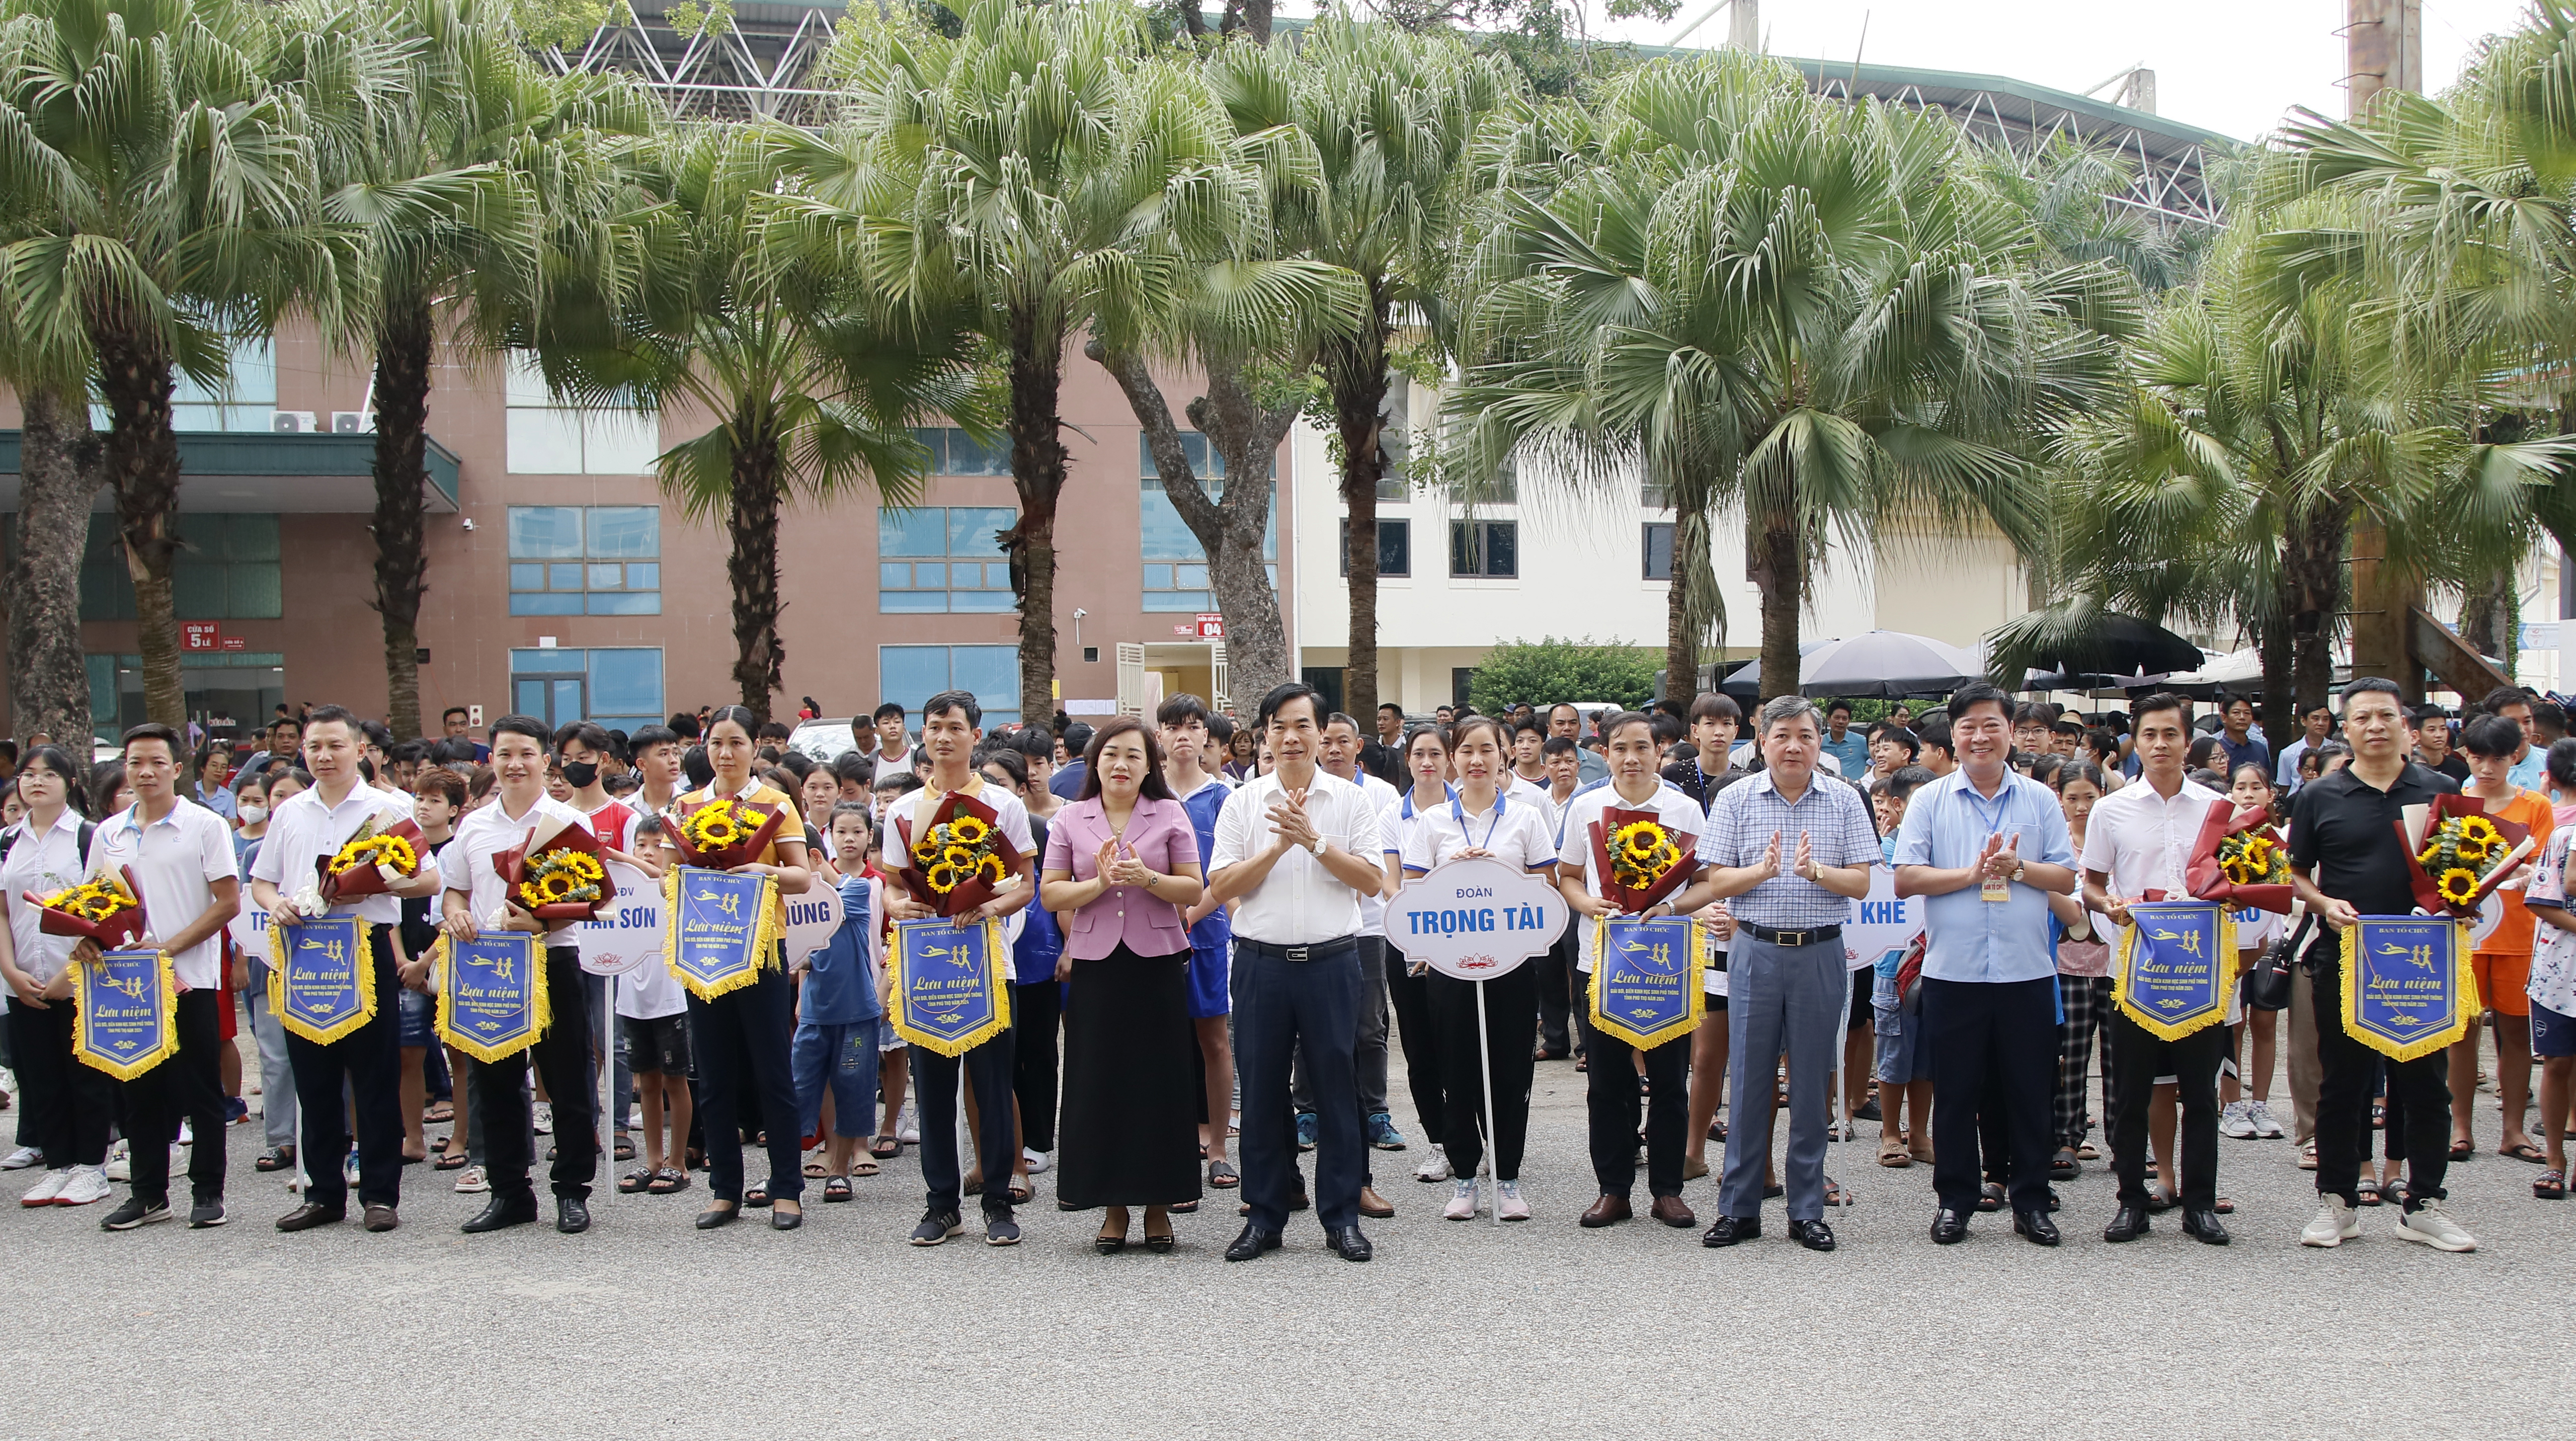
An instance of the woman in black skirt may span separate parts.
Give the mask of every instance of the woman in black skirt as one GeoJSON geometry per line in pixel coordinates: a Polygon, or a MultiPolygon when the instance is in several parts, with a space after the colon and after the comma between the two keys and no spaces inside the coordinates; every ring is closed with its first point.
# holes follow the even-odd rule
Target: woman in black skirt
{"type": "Polygon", "coordinates": [[[1063,921],[1064,949],[1057,976],[1069,980],[1059,1198],[1065,1209],[1107,1208],[1096,1246],[1105,1255],[1125,1247],[1129,1207],[1145,1206],[1145,1245],[1159,1254],[1174,1245],[1168,1207],[1200,1198],[1196,1145],[1196,1034],[1189,1014],[1185,968],[1192,954],[1182,911],[1201,897],[1202,873],[1193,822],[1163,781],[1160,749],[1151,731],[1133,717],[1104,725],[1091,740],[1081,796],[1055,816],[1046,842],[1040,901],[1063,921]]]}

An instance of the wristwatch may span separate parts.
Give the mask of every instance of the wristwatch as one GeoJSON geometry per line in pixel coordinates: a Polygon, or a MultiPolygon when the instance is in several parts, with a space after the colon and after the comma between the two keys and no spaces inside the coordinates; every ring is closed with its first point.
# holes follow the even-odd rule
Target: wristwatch
{"type": "Polygon", "coordinates": [[[2023,883],[2027,868],[2027,860],[2017,861],[2015,870],[2008,879],[2016,883],[2023,883]]]}
{"type": "Polygon", "coordinates": [[[1320,860],[1326,848],[1327,841],[1319,834],[1308,848],[1314,856],[1320,860]]]}

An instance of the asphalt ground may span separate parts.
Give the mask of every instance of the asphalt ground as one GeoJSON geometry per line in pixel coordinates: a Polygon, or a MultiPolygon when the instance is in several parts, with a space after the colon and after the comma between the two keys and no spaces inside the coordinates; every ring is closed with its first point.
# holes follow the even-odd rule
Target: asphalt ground
{"type": "MultiPolygon", "coordinates": [[[[2103,1244],[2115,1183],[2100,1164],[2062,1186],[2064,1247],[2040,1249],[1985,1215],[1962,1246],[1931,1244],[1929,1167],[1878,1168],[1872,1126],[1833,1148],[1828,1171],[1854,1191],[1835,1254],[1808,1253],[1781,1235],[1775,1202],[1762,1240],[1720,1252],[1647,1220],[1585,1232],[1584,1078],[1562,1061],[1541,1065],[1524,1180],[1538,1218],[1506,1227],[1441,1220],[1445,1189],[1410,1179],[1417,1152],[1377,1155],[1379,1184],[1400,1214],[1368,1225],[1378,1259],[1356,1266],[1326,1253],[1312,1213],[1293,1219],[1287,1248],[1241,1266],[1220,1257],[1239,1224],[1229,1192],[1178,1220],[1175,1253],[1094,1254],[1095,1216],[1057,1212],[1044,1175],[1020,1247],[905,1244],[922,1202],[912,1149],[832,1206],[809,1190],[805,1229],[694,1231],[704,1179],[676,1197],[600,1196],[591,1233],[566,1238],[545,1225],[471,1238],[455,1228],[481,1204],[426,1167],[406,1169],[401,1229],[371,1236],[352,1223],[288,1237],[269,1224],[293,1204],[276,1177],[252,1172],[257,1126],[231,1127],[231,1226],[102,1234],[99,1207],[0,1210],[8,1289],[0,1355],[10,1382],[0,1437],[48,1437],[1271,1436],[1920,1436],[2565,1435],[2576,1206],[2531,1198],[2536,1167],[2495,1156],[2497,1100],[2477,1097],[2482,1155],[2451,1170],[2452,1211],[2481,1241],[2475,1254],[2444,1254],[2392,1238],[2393,1207],[2363,1211],[2363,1239],[2326,1252],[2295,1242],[2316,1202],[2289,1141],[2221,1141],[2233,1246],[2199,1245],[2167,1213],[2140,1243],[2103,1244]]],[[[1715,1177],[1688,1186],[1703,1225],[1715,1215],[1715,1177]]],[[[39,1172],[0,1175],[0,1202],[24,1192],[39,1172]]]]}

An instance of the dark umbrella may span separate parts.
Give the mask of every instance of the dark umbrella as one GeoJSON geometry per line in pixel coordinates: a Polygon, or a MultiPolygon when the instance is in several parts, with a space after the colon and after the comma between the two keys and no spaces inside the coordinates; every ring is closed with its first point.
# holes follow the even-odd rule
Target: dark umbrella
{"type": "Polygon", "coordinates": [[[1884,698],[1946,694],[1982,676],[1982,669],[1974,654],[1931,638],[1901,632],[1879,630],[1832,643],[1801,659],[1801,691],[1803,695],[1884,698]]]}
{"type": "Polygon", "coordinates": [[[2198,669],[2207,660],[2196,645],[2169,630],[2133,616],[2081,607],[2060,607],[2026,614],[1988,634],[1986,649],[1988,664],[2008,675],[2021,673],[2023,669],[2114,677],[2110,684],[2125,684],[2132,678],[2198,669]]]}
{"type": "MultiPolygon", "coordinates": [[[[1761,698],[1764,693],[1761,683],[1761,664],[1758,658],[1723,678],[1718,686],[1720,691],[1742,702],[1761,698]]],[[[1802,673],[1806,658],[1821,649],[1836,642],[1829,640],[1801,642],[1800,651],[1802,673]]]]}

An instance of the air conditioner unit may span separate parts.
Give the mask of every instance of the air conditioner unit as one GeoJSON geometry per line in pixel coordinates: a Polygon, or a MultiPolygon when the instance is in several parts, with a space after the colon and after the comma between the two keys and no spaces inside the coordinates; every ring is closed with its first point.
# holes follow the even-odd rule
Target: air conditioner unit
{"type": "Polygon", "coordinates": [[[270,427],[273,433],[287,434],[298,433],[315,433],[319,430],[315,412],[299,411],[273,410],[271,414],[270,427]]]}
{"type": "Polygon", "coordinates": [[[330,418],[330,432],[334,434],[355,434],[372,433],[374,429],[372,413],[364,411],[333,411],[330,418]]]}

